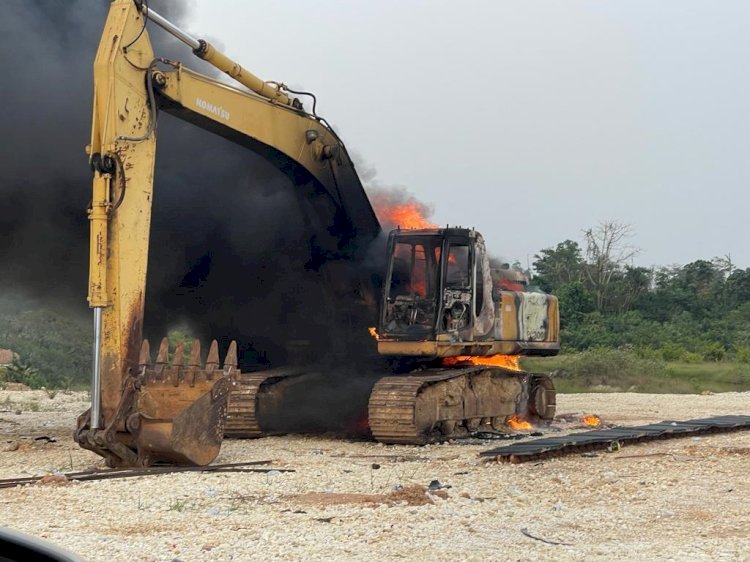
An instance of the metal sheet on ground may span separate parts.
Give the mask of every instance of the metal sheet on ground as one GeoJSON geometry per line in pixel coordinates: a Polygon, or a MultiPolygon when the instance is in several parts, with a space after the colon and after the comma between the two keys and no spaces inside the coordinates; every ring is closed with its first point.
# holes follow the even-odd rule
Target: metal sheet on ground
{"type": "Polygon", "coordinates": [[[665,421],[658,423],[638,426],[618,427],[583,432],[556,437],[550,437],[520,442],[482,452],[480,457],[495,458],[500,462],[518,463],[542,458],[559,456],[583,451],[607,449],[618,443],[636,442],[684,436],[690,434],[730,431],[740,429],[750,429],[750,415],[730,415],[679,421],[665,421]]]}

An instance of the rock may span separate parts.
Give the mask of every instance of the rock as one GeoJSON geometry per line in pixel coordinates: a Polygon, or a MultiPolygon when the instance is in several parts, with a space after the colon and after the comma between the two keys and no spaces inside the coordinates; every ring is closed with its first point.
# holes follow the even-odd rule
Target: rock
{"type": "Polygon", "coordinates": [[[42,477],[37,483],[39,485],[67,485],[69,482],[68,478],[62,474],[50,474],[42,477]]]}
{"type": "Polygon", "coordinates": [[[10,452],[17,451],[19,448],[19,442],[14,440],[7,443],[7,445],[3,447],[2,451],[5,452],[10,452]]]}
{"type": "Polygon", "coordinates": [[[615,473],[614,472],[608,471],[608,472],[603,473],[602,478],[605,482],[610,483],[616,482],[618,479],[615,473]]]}

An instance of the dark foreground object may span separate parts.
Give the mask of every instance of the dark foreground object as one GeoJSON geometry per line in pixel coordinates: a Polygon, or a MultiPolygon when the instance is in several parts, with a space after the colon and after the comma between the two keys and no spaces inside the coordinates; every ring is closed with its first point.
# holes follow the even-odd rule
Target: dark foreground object
{"type": "Polygon", "coordinates": [[[45,540],[7,528],[0,528],[0,562],[84,562],[82,558],[45,540]]]}
{"type": "Polygon", "coordinates": [[[680,421],[666,421],[647,425],[627,427],[619,427],[589,431],[558,437],[551,437],[516,443],[482,452],[480,456],[487,458],[495,458],[498,462],[517,463],[560,456],[580,452],[617,448],[624,443],[635,443],[659,439],[665,439],[705,433],[724,432],[745,429],[750,429],[750,415],[733,415],[680,421]]]}

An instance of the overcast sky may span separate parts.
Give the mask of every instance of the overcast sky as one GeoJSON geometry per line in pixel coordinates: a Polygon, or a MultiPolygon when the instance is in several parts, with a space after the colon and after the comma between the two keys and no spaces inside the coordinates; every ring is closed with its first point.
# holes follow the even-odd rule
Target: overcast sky
{"type": "Polygon", "coordinates": [[[738,267],[750,267],[750,236],[748,232],[750,161],[750,1],[716,0],[383,1],[301,1],[194,0],[187,27],[197,36],[209,38],[258,76],[305,88],[318,95],[318,111],[336,127],[348,148],[377,170],[380,184],[403,186],[434,208],[433,221],[475,227],[484,233],[492,252],[527,264],[539,250],[567,239],[581,240],[581,230],[612,219],[632,224],[636,234],[631,242],[642,249],[636,265],[680,264],[729,254],[738,267]]]}

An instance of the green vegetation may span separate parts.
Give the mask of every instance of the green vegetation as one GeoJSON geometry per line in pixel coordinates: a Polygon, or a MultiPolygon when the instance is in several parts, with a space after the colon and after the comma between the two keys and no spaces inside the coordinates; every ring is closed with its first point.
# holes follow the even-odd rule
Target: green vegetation
{"type": "MultiPolygon", "coordinates": [[[[562,355],[550,361],[551,370],[562,369],[567,376],[558,380],[557,387],[564,391],[578,391],[593,387],[652,392],[684,392],[750,390],[750,269],[737,269],[728,256],[693,262],[683,266],[645,268],[633,266],[631,262],[637,250],[627,244],[633,230],[628,225],[612,221],[584,231],[584,246],[568,239],[535,255],[533,283],[558,297],[560,303],[562,355]]],[[[523,362],[529,369],[546,370],[535,359],[523,362]]]]}
{"type": "Polygon", "coordinates": [[[611,350],[602,348],[578,353],[567,353],[556,357],[544,358],[527,357],[522,359],[522,368],[534,372],[552,372],[556,389],[562,393],[595,392],[693,393],[739,391],[750,390],[750,364],[731,361],[690,363],[683,361],[668,362],[659,358],[645,359],[633,350],[611,350]]]}
{"type": "Polygon", "coordinates": [[[91,329],[88,322],[71,314],[47,308],[37,302],[7,293],[0,296],[0,348],[12,349],[18,356],[11,365],[0,369],[0,383],[19,382],[34,388],[82,388],[88,384],[91,360],[91,329]]]}
{"type": "Polygon", "coordinates": [[[169,509],[169,511],[173,511],[182,512],[186,509],[188,503],[184,500],[176,499],[170,504],[169,509]]]}

